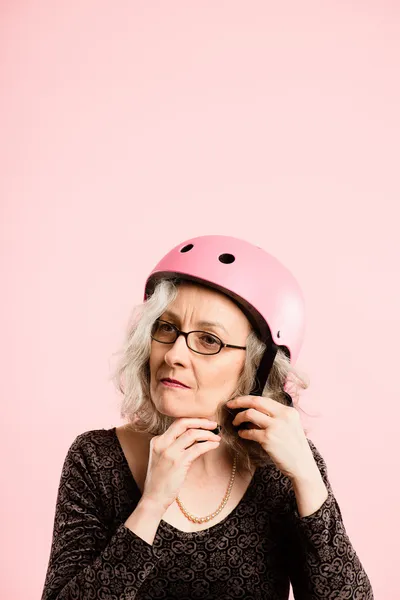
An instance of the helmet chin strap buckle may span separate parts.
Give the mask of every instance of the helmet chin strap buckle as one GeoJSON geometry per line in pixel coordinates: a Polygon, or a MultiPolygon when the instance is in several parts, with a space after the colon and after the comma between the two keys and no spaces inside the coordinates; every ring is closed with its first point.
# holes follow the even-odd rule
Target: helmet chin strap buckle
{"type": "Polygon", "coordinates": [[[215,435],[219,435],[221,431],[222,427],[223,426],[218,425],[215,429],[211,430],[215,435]]]}

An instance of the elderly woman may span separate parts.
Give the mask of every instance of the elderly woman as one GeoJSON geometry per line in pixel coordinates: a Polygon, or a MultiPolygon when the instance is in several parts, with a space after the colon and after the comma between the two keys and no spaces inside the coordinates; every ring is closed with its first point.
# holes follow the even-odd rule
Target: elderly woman
{"type": "Polygon", "coordinates": [[[163,258],[149,276],[145,288],[145,299],[131,324],[115,377],[122,395],[121,415],[128,420],[124,426],[89,431],[78,435],[68,451],[62,471],[56,507],[52,546],[42,600],[93,599],[240,599],[287,600],[291,583],[296,600],[353,598],[368,600],[373,598],[370,582],[345,530],[340,510],[328,479],[326,464],[313,443],[307,437],[286,387],[291,377],[293,386],[308,387],[294,368],[304,332],[304,310],[302,293],[292,274],[271,255],[247,242],[226,236],[203,236],[181,243],[163,258]]]}

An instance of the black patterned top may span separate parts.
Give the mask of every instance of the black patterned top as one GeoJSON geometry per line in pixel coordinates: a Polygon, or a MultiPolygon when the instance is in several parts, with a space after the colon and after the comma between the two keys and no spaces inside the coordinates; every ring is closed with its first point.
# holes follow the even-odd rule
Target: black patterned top
{"type": "Polygon", "coordinates": [[[62,470],[56,505],[52,543],[42,600],[173,600],[211,600],[215,599],[288,600],[290,581],[296,600],[338,600],[342,599],[373,600],[373,594],[369,579],[347,535],[340,510],[327,477],[326,463],[311,440],[307,438],[329,493],[319,510],[303,518],[299,516],[291,481],[275,466],[258,467],[241,501],[222,521],[201,531],[183,532],[161,519],[152,546],[123,525],[140,500],[141,493],[132,475],[114,428],[94,430],[79,434],[68,450],[62,470]]]}

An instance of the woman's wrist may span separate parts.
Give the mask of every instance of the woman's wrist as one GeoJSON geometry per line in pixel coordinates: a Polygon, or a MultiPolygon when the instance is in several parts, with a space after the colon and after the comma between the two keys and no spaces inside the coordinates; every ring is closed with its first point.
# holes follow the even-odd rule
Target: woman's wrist
{"type": "Polygon", "coordinates": [[[150,497],[142,496],[137,506],[140,507],[144,511],[148,513],[156,516],[160,515],[160,519],[166,511],[166,507],[152,498],[150,497]]]}
{"type": "Polygon", "coordinates": [[[125,527],[126,527],[149,544],[152,545],[160,522],[165,511],[165,509],[158,504],[147,498],[140,500],[135,509],[124,523],[125,527]]]}
{"type": "Polygon", "coordinates": [[[316,469],[299,477],[292,479],[292,484],[295,494],[298,511],[300,517],[308,516],[316,512],[322,505],[328,497],[328,490],[317,466],[316,469]]]}

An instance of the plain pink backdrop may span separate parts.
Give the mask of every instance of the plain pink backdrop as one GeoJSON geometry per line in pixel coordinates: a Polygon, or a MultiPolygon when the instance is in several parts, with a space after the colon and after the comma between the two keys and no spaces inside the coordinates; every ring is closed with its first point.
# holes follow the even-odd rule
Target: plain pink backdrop
{"type": "Polygon", "coordinates": [[[323,2],[219,1],[167,2],[79,0],[59,2],[12,1],[1,3],[1,115],[1,239],[2,292],[1,329],[2,464],[1,597],[12,600],[40,598],[48,562],[58,484],[66,451],[79,432],[120,424],[117,394],[109,380],[113,352],[119,348],[131,308],[141,300],[146,275],[164,253],[185,238],[210,233],[239,236],[267,249],[291,269],[304,289],[308,318],[306,337],[298,364],[311,380],[300,404],[315,418],[302,417],[310,435],[327,462],[330,479],[343,514],[347,532],[373,584],[376,600],[400,598],[398,574],[398,540],[400,531],[398,346],[400,293],[399,272],[400,7],[396,1],[323,2]]]}

